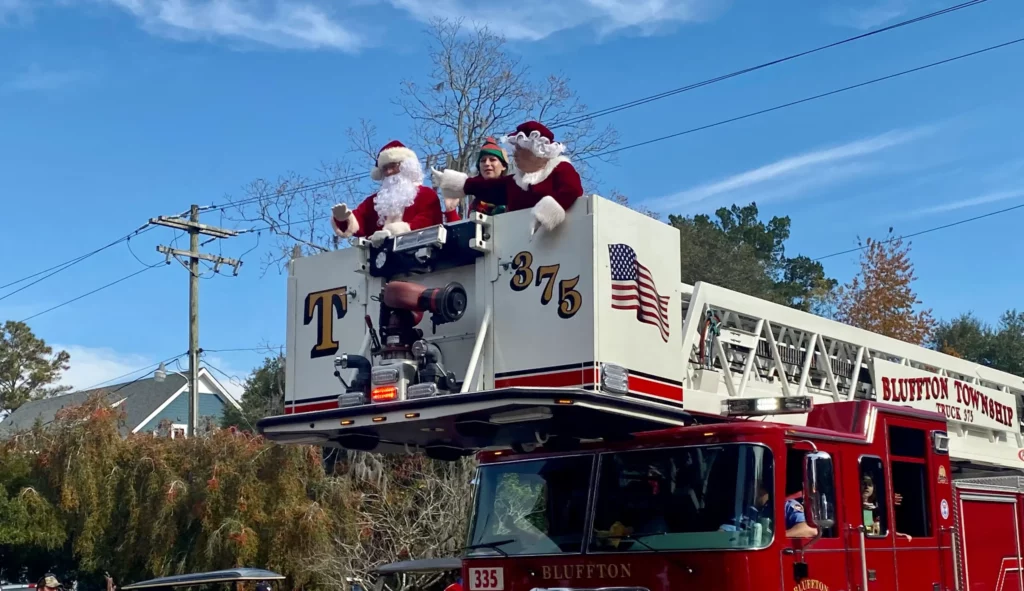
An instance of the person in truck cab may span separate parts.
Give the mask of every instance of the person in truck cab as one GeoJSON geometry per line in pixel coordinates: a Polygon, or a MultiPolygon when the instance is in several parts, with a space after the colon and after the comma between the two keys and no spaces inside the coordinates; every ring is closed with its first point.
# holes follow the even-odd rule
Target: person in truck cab
{"type": "MultiPolygon", "coordinates": [[[[753,504],[746,509],[742,515],[720,526],[719,531],[738,531],[745,530],[761,520],[770,520],[772,513],[771,494],[764,486],[763,483],[758,483],[758,492],[753,504]]],[[[806,518],[803,507],[798,498],[788,497],[784,505],[784,521],[787,537],[804,538],[816,536],[818,531],[806,524],[806,518]]]]}

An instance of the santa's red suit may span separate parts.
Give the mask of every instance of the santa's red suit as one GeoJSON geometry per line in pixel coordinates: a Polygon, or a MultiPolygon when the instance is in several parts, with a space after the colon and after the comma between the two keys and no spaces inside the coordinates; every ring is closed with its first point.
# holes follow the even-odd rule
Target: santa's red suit
{"type": "Polygon", "coordinates": [[[477,200],[499,205],[505,205],[508,212],[532,208],[536,223],[550,231],[564,221],[565,213],[583,193],[580,176],[568,158],[561,156],[565,146],[555,142],[552,132],[540,123],[532,121],[520,125],[512,135],[503,139],[504,143],[512,145],[516,150],[525,149],[537,156],[547,160],[545,166],[536,172],[528,173],[517,171],[512,175],[491,179],[479,177],[469,178],[466,174],[453,170],[433,171],[433,182],[445,197],[461,197],[467,194],[474,195],[477,200]]]}
{"type": "Polygon", "coordinates": [[[351,211],[343,204],[336,205],[332,210],[332,224],[336,234],[342,237],[357,237],[384,238],[440,224],[444,221],[458,221],[458,214],[453,212],[443,215],[437,193],[432,189],[422,185],[423,172],[416,154],[396,140],[384,146],[378,154],[376,164],[371,171],[371,179],[382,182],[380,190],[367,198],[351,211]],[[382,170],[386,165],[399,163],[399,173],[385,177],[382,170]]]}
{"type": "MultiPolygon", "coordinates": [[[[350,213],[350,217],[345,221],[333,220],[334,227],[344,236],[368,237],[379,230],[388,230],[392,236],[442,223],[443,219],[438,194],[430,187],[420,186],[412,203],[405,209],[402,219],[385,224],[381,219],[375,207],[374,201],[377,195],[376,193],[368,197],[350,213]]],[[[452,221],[458,221],[457,212],[452,221]]]]}

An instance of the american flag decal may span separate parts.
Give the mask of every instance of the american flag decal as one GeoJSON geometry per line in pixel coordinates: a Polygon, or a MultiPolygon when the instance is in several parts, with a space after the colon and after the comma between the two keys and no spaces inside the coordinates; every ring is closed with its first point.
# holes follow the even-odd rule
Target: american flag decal
{"type": "Polygon", "coordinates": [[[651,272],[638,261],[635,251],[625,244],[609,244],[612,290],[612,308],[622,310],[634,310],[638,321],[655,326],[659,329],[662,339],[667,343],[669,336],[669,297],[659,295],[651,272]]]}

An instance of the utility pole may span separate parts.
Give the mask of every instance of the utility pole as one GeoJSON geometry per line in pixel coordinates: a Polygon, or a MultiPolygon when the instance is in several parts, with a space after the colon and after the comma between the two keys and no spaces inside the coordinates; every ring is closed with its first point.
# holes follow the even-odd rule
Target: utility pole
{"type": "Polygon", "coordinates": [[[199,371],[199,281],[200,277],[199,260],[205,260],[214,263],[214,272],[219,272],[221,265],[227,265],[232,267],[236,276],[242,263],[238,260],[207,254],[200,252],[199,236],[206,235],[223,239],[237,236],[238,232],[231,230],[204,225],[199,222],[200,206],[192,204],[187,221],[181,216],[162,216],[150,219],[150,223],[187,231],[190,237],[190,251],[184,251],[161,245],[157,247],[158,252],[165,254],[168,260],[173,256],[189,271],[189,437],[198,434],[199,396],[198,377],[199,371]]]}

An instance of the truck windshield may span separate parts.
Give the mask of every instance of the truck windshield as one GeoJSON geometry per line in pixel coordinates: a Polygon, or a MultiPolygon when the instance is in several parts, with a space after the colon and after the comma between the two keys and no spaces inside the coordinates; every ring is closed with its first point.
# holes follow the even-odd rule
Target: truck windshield
{"type": "Polygon", "coordinates": [[[577,456],[487,465],[479,468],[476,505],[470,529],[468,555],[495,554],[516,555],[582,553],[588,498],[595,455],[577,456]]]}
{"type": "Polygon", "coordinates": [[[773,505],[769,492],[774,491],[772,457],[769,448],[751,444],[727,444],[611,453],[602,455],[598,488],[595,502],[594,533],[589,544],[591,552],[618,552],[670,550],[758,548],[768,546],[775,531],[773,505]]]}

